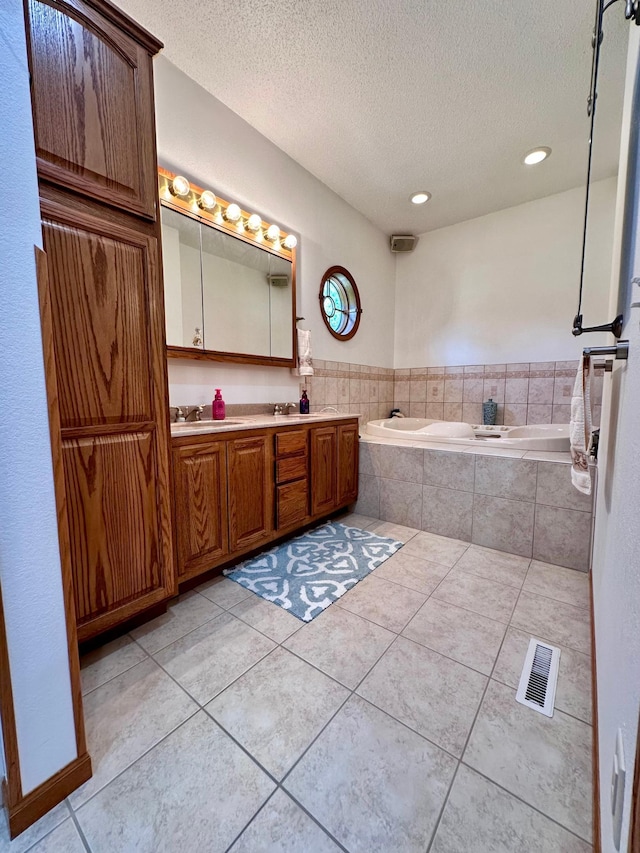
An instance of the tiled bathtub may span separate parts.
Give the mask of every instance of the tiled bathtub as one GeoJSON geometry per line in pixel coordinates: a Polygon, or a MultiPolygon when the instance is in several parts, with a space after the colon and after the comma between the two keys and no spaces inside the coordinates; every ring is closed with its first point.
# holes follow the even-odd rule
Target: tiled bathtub
{"type": "Polygon", "coordinates": [[[413,446],[411,442],[397,443],[365,437],[360,440],[360,484],[356,512],[388,521],[554,564],[585,571],[589,569],[592,511],[592,499],[578,492],[571,484],[569,453],[508,452],[491,448],[478,451],[469,448],[446,450],[413,446]]]}

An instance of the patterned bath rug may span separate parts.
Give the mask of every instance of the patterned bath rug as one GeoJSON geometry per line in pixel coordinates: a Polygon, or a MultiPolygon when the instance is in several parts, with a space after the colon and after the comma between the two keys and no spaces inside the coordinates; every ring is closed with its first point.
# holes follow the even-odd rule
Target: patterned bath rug
{"type": "Polygon", "coordinates": [[[283,608],[304,622],[309,622],[402,547],[401,542],[337,522],[330,522],[281,544],[224,572],[227,577],[265,599],[283,608]]]}

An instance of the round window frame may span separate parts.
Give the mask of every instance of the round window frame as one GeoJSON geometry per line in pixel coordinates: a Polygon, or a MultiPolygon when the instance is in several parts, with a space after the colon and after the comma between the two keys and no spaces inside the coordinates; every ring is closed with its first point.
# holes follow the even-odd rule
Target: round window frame
{"type": "MultiPolygon", "coordinates": [[[[337,265],[329,268],[324,274],[321,281],[319,292],[320,311],[325,325],[332,336],[338,340],[343,341],[347,341],[354,337],[359,327],[362,311],[360,296],[358,288],[352,274],[343,266],[337,265]],[[341,275],[347,280],[352,289],[355,302],[355,310],[356,314],[354,323],[350,330],[345,333],[337,332],[331,327],[329,319],[324,309],[324,301],[325,297],[324,292],[325,286],[328,280],[337,275],[341,275]]],[[[352,303],[348,303],[349,308],[353,307],[352,303]]],[[[348,292],[346,297],[349,298],[348,292]]]]}

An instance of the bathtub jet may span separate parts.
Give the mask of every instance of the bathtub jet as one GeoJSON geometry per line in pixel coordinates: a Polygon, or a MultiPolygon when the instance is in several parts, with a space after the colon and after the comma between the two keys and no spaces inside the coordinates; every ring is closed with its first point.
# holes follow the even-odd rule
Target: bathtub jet
{"type": "Polygon", "coordinates": [[[396,417],[371,421],[366,425],[366,432],[370,435],[384,437],[468,445],[473,446],[480,442],[523,450],[550,451],[569,451],[569,424],[543,424],[520,426],[511,426],[497,425],[493,426],[477,425],[461,422],[450,422],[408,417],[400,418],[396,417]]]}

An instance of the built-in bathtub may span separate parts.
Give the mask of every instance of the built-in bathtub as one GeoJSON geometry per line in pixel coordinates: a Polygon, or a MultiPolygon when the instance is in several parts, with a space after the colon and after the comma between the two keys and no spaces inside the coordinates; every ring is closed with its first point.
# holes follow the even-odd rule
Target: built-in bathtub
{"type": "Polygon", "coordinates": [[[569,437],[569,424],[545,424],[521,426],[488,426],[405,417],[392,418],[370,421],[366,426],[366,434],[382,437],[391,437],[429,442],[440,442],[450,444],[476,446],[480,442],[498,447],[517,449],[525,451],[568,451],[570,446],[569,437]]]}

